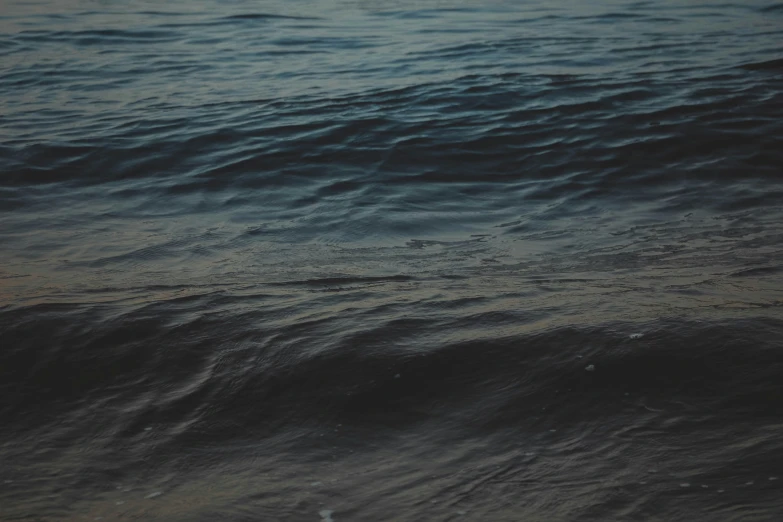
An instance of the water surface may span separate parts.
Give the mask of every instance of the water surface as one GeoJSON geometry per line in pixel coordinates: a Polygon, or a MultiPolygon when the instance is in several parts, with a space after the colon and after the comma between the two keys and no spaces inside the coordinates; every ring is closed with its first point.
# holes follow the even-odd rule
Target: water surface
{"type": "Polygon", "coordinates": [[[783,512],[783,380],[783,205],[783,4],[767,1],[436,1],[68,1],[7,1],[0,10],[0,469],[0,518],[11,520],[429,520],[776,520],[783,512]]]}

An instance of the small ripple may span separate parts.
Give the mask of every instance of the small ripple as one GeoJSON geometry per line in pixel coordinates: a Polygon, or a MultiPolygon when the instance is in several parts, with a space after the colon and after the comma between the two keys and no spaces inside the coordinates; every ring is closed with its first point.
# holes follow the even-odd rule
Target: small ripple
{"type": "Polygon", "coordinates": [[[26,42],[57,43],[70,43],[81,46],[91,46],[123,43],[144,44],[173,42],[181,38],[181,35],[169,31],[153,30],[125,30],[109,29],[99,30],[68,31],[59,31],[31,30],[18,32],[13,38],[26,42]]]}
{"type": "Polygon", "coordinates": [[[241,20],[256,21],[280,19],[305,20],[320,20],[323,18],[308,16],[299,16],[285,15],[266,13],[246,13],[242,14],[237,14],[224,17],[223,20],[241,20]]]}

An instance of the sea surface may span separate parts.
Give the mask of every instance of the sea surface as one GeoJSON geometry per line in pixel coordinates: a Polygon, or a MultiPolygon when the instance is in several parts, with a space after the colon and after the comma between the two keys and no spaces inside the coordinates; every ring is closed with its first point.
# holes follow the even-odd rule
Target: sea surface
{"type": "Polygon", "coordinates": [[[187,0],[3,0],[0,4],[0,520],[37,522],[93,520],[331,522],[783,521],[783,3],[772,0],[579,1],[575,0],[187,0]]]}

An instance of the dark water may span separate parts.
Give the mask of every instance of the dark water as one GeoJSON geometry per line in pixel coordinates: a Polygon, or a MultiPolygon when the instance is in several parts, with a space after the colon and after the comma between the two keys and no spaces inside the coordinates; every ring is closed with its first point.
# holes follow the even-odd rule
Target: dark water
{"type": "Polygon", "coordinates": [[[0,3],[0,519],[33,521],[132,520],[157,521],[773,521],[783,514],[783,4],[771,1],[595,1],[173,1],[25,0],[0,3]]]}

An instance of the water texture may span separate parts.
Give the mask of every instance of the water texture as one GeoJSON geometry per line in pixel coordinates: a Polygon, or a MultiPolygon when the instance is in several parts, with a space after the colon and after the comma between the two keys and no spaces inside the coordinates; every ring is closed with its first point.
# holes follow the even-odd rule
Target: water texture
{"type": "Polygon", "coordinates": [[[290,521],[771,521],[783,517],[783,31],[783,4],[770,1],[497,1],[419,0],[175,1],[23,0],[0,5],[0,520],[290,521]]]}

